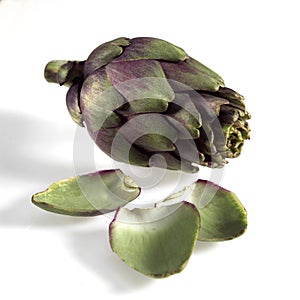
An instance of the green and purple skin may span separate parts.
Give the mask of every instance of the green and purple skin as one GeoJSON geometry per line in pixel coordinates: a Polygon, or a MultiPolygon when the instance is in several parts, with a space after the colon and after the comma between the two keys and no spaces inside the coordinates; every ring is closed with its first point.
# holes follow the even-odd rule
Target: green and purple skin
{"type": "MultiPolygon", "coordinates": [[[[150,163],[150,159],[154,154],[158,154],[165,159],[167,169],[195,172],[199,169],[194,164],[211,167],[223,167],[227,158],[234,158],[240,155],[245,140],[249,138],[249,128],[247,120],[251,117],[245,108],[244,100],[241,95],[225,86],[221,77],[211,70],[187,55],[181,48],[162,40],[154,38],[119,38],[98,46],[85,61],[52,61],[47,64],[44,75],[47,81],[69,86],[66,101],[71,118],[80,126],[86,126],[92,138],[101,149],[115,160],[146,167],[152,166],[163,167],[156,162],[150,163]]],[[[222,241],[239,237],[247,228],[247,212],[235,194],[209,181],[198,180],[188,187],[191,191],[184,201],[173,204],[167,201],[177,199],[177,194],[172,195],[151,208],[130,210],[124,207],[139,196],[141,189],[127,176],[119,170],[107,170],[74,177],[56,182],[44,191],[33,195],[32,202],[42,209],[59,214],[87,217],[94,216],[116,211],[115,216],[109,227],[110,244],[113,251],[130,267],[148,276],[162,278],[180,272],[186,265],[197,241],[222,241]]]]}
{"type": "MultiPolygon", "coordinates": [[[[167,200],[160,203],[154,207],[141,209],[137,208],[131,210],[122,207],[140,195],[140,188],[119,170],[108,170],[66,179],[53,184],[44,191],[33,195],[32,200],[34,204],[43,209],[51,212],[68,215],[85,217],[99,215],[116,210],[115,216],[109,227],[109,237],[112,250],[130,267],[148,276],[162,278],[181,272],[187,264],[195,246],[197,240],[209,242],[214,241],[223,241],[235,238],[243,234],[247,226],[247,215],[246,211],[235,194],[219,186],[204,180],[198,180],[190,186],[190,193],[186,200],[171,205],[167,200]]],[[[169,199],[176,199],[176,195],[171,195],[169,199]]]]}
{"type": "Polygon", "coordinates": [[[84,217],[95,216],[105,214],[114,211],[120,207],[124,206],[135,199],[140,195],[141,190],[131,178],[127,176],[120,170],[103,170],[58,181],[42,192],[33,195],[32,202],[37,206],[47,211],[59,214],[84,217]]]}
{"type": "Polygon", "coordinates": [[[217,74],[196,60],[188,56],[184,50],[168,42],[154,38],[143,37],[130,39],[120,38],[101,45],[94,50],[85,61],[52,61],[45,67],[45,77],[48,81],[68,86],[67,107],[74,121],[81,126],[85,125],[96,144],[107,154],[115,160],[146,167],[150,167],[149,160],[154,154],[162,155],[169,169],[195,172],[199,169],[194,164],[212,167],[223,167],[228,158],[234,158],[240,155],[245,140],[249,138],[250,129],[247,120],[251,117],[245,108],[243,96],[233,90],[226,87],[222,78],[217,74]],[[149,122],[144,124],[134,117],[148,115],[149,122]],[[180,128],[175,124],[179,124],[189,133],[184,136],[180,133],[180,128]],[[193,146],[197,155],[188,155],[193,146]],[[128,123],[132,124],[128,131],[123,125],[128,123]],[[129,154],[121,150],[128,149],[129,154]],[[118,133],[117,143],[115,138],[118,133]]]}

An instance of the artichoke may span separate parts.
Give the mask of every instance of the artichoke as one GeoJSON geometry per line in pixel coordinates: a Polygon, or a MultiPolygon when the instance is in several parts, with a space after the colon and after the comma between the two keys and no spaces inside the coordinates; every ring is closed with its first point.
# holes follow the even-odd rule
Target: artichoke
{"type": "MultiPolygon", "coordinates": [[[[221,77],[211,70],[189,56],[180,48],[160,39],[150,38],[120,38],[98,46],[85,61],[75,61],[57,60],[49,62],[44,70],[47,81],[69,86],[66,99],[68,109],[72,118],[78,125],[87,127],[89,133],[98,146],[115,160],[146,167],[154,166],[195,173],[198,169],[197,165],[212,167],[223,167],[227,158],[235,158],[240,154],[245,140],[250,138],[247,120],[251,117],[245,108],[243,97],[233,90],[226,87],[221,77]]],[[[148,276],[157,277],[164,277],[180,272],[188,262],[197,241],[222,241],[235,238],[243,234],[247,226],[247,212],[235,194],[209,181],[198,180],[191,185],[161,201],[155,203],[154,207],[129,209],[124,207],[139,196],[141,188],[120,170],[103,170],[62,180],[51,185],[45,190],[32,196],[32,202],[39,207],[50,212],[74,216],[95,216],[117,211],[109,227],[109,239],[112,250],[130,267],[148,276]],[[183,202],[178,199],[186,189],[191,191],[183,202]]]]}
{"type": "Polygon", "coordinates": [[[199,62],[187,55],[184,50],[166,41],[154,38],[143,37],[134,39],[119,38],[103,44],[96,48],[85,61],[71,61],[57,60],[49,62],[45,69],[45,77],[47,81],[69,86],[66,99],[68,109],[72,118],[79,126],[86,126],[97,146],[115,160],[145,167],[154,166],[189,172],[198,171],[197,165],[212,167],[223,167],[227,158],[234,158],[240,155],[245,140],[249,138],[249,128],[247,120],[251,117],[245,108],[243,96],[229,88],[225,87],[223,79],[217,74],[199,62]]]}

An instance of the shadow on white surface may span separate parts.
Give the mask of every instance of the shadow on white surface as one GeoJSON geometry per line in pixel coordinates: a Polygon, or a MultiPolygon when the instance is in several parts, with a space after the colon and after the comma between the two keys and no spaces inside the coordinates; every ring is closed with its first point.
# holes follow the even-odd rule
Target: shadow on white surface
{"type": "Polygon", "coordinates": [[[62,163],[63,160],[55,162],[55,157],[51,145],[51,141],[56,139],[59,128],[54,126],[54,124],[28,115],[2,111],[0,114],[0,135],[1,139],[0,156],[0,172],[1,194],[0,225],[10,227],[20,227],[35,226],[39,227],[50,226],[71,225],[86,222],[84,218],[74,218],[52,214],[41,210],[35,207],[31,202],[31,195],[46,188],[54,181],[72,176],[73,172],[72,165],[62,163]]]}
{"type": "MultiPolygon", "coordinates": [[[[68,242],[68,246],[75,256],[77,261],[80,261],[84,266],[89,268],[93,272],[100,278],[105,281],[111,286],[112,291],[116,294],[128,293],[155,283],[158,279],[148,277],[132,269],[123,262],[111,249],[109,243],[109,236],[108,229],[104,227],[101,228],[81,231],[72,229],[66,234],[69,238],[68,242]]],[[[218,243],[214,242],[197,242],[192,255],[203,255],[203,253],[211,251],[218,247],[218,243]]]]}
{"type": "Polygon", "coordinates": [[[0,135],[1,139],[0,156],[0,176],[6,179],[13,179],[18,184],[19,182],[26,183],[46,182],[48,180],[59,177],[63,178],[72,174],[72,166],[62,163],[63,160],[57,161],[57,157],[55,157],[55,152],[59,152],[58,146],[53,141],[61,141],[62,137],[58,125],[54,123],[45,121],[41,119],[37,119],[30,115],[18,114],[11,112],[0,112],[0,135]]]}
{"type": "Polygon", "coordinates": [[[109,236],[107,228],[101,228],[96,230],[88,230],[82,231],[76,230],[68,231],[70,239],[68,243],[70,249],[74,254],[77,260],[81,262],[86,267],[87,267],[110,286],[113,292],[119,294],[136,290],[152,283],[156,280],[148,277],[147,277],[130,268],[114,253],[112,251],[109,244],[109,236]]]}
{"type": "Polygon", "coordinates": [[[1,228],[23,229],[27,228],[38,229],[47,229],[59,230],[77,261],[81,262],[85,268],[92,270],[99,278],[111,286],[114,292],[131,291],[150,283],[153,279],[148,278],[131,269],[113,253],[109,245],[108,231],[107,227],[96,230],[92,229],[83,231],[81,226],[87,226],[94,218],[75,217],[59,215],[44,211],[34,206],[31,202],[32,194],[47,188],[54,181],[73,176],[73,166],[63,162],[63,159],[55,161],[57,149],[53,149],[62,143],[61,137],[57,136],[61,131],[58,125],[54,123],[35,118],[29,115],[1,111],[0,116],[0,135],[1,139],[0,154],[0,179],[1,187],[0,191],[2,199],[0,210],[0,224],[1,228]],[[57,140],[57,145],[53,142],[57,140]]]}
{"type": "Polygon", "coordinates": [[[84,218],[67,216],[55,214],[41,210],[33,205],[30,200],[32,195],[28,194],[28,195],[19,197],[11,201],[12,203],[0,210],[0,227],[18,227],[22,228],[29,227],[37,228],[44,227],[61,227],[78,225],[89,222],[90,218],[84,218]]]}
{"type": "Polygon", "coordinates": [[[219,246],[217,242],[207,242],[197,241],[192,255],[197,254],[195,255],[199,254],[201,255],[202,253],[211,251],[219,246]]]}
{"type": "MultiPolygon", "coordinates": [[[[71,254],[86,268],[96,274],[98,278],[107,283],[115,293],[130,292],[154,283],[155,279],[147,277],[131,269],[111,250],[109,243],[108,228],[90,229],[82,229],[81,225],[86,227],[93,218],[73,217],[53,214],[42,210],[34,206],[31,202],[31,195],[46,188],[54,181],[72,176],[73,172],[72,166],[62,162],[63,160],[55,161],[55,156],[52,150],[58,137],[56,136],[60,131],[58,126],[51,122],[38,119],[28,115],[17,114],[10,112],[0,112],[0,135],[1,139],[0,156],[0,180],[9,184],[1,186],[2,200],[0,211],[0,228],[10,228],[23,229],[29,227],[33,229],[49,229],[58,230],[62,233],[71,254]]],[[[215,247],[216,243],[205,243],[197,242],[194,253],[201,253],[215,247]]],[[[168,178],[168,184],[176,179],[175,175],[168,178]]],[[[62,144],[60,139],[57,144],[62,144]]]]}

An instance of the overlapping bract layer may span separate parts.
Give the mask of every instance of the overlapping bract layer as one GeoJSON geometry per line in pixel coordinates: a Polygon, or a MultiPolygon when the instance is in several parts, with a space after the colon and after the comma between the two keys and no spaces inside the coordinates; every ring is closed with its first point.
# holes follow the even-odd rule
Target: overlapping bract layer
{"type": "Polygon", "coordinates": [[[154,154],[158,154],[163,158],[167,168],[192,172],[197,170],[193,163],[211,167],[222,167],[226,162],[226,158],[234,158],[240,154],[245,139],[249,139],[249,129],[247,121],[250,117],[246,109],[241,95],[225,86],[221,77],[211,70],[189,56],[180,48],[160,39],[150,38],[137,38],[131,39],[120,38],[101,45],[94,50],[85,62],[62,62],[60,68],[56,67],[57,79],[53,78],[48,74],[48,80],[63,84],[71,85],[67,98],[68,109],[75,122],[81,125],[85,123],[93,139],[102,150],[116,160],[142,166],[162,166],[162,160],[151,160],[154,154]],[[69,72],[65,73],[67,63],[69,72]],[[78,69],[83,73],[78,76],[78,69]]]}

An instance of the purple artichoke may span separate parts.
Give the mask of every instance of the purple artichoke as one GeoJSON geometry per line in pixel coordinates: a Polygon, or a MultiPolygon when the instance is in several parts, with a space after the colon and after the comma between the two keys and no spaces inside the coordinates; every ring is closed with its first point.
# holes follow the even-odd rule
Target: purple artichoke
{"type": "Polygon", "coordinates": [[[67,106],[71,116],[78,125],[86,126],[92,138],[101,149],[115,160],[146,167],[151,166],[166,167],[170,169],[194,172],[199,169],[194,164],[212,167],[222,167],[226,162],[226,158],[234,158],[240,155],[245,139],[249,139],[249,128],[247,120],[251,117],[245,108],[243,96],[225,86],[220,76],[199,62],[190,57],[180,48],[168,42],[154,38],[120,38],[98,46],[85,61],[52,61],[47,64],[44,75],[47,81],[69,86],[67,97],[67,106]]]}

